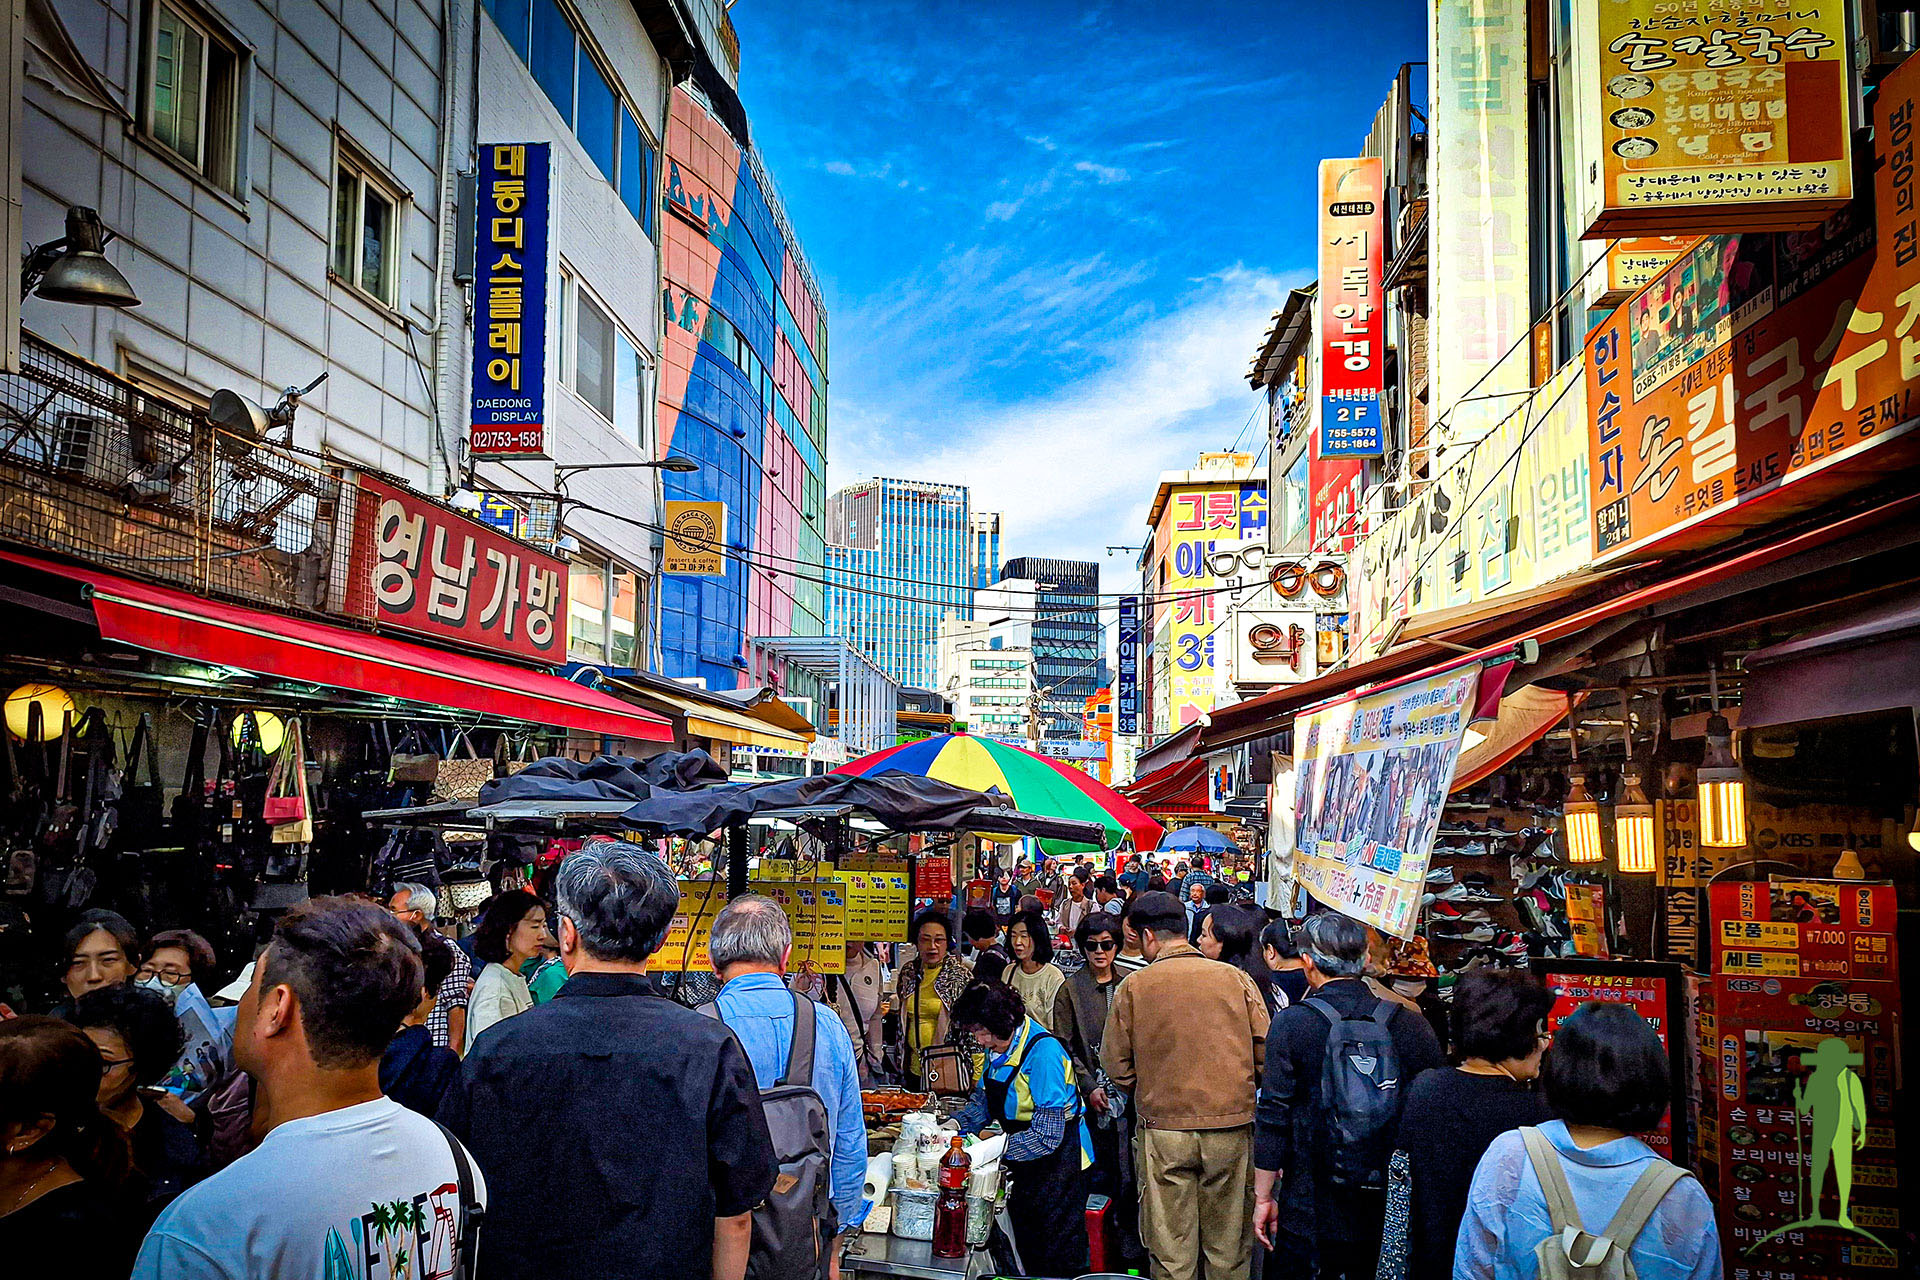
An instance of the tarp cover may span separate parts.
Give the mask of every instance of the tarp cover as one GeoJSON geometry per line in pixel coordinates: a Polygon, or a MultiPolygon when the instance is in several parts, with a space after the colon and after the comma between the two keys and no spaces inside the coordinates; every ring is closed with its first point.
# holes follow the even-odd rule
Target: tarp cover
{"type": "Polygon", "coordinates": [[[640,761],[630,757],[602,755],[584,763],[561,757],[546,757],[533,762],[517,773],[482,784],[477,803],[482,806],[513,800],[645,800],[657,789],[678,791],[726,781],[728,773],[702,750],[663,753],[640,761]]]}
{"type": "Polygon", "coordinates": [[[662,830],[670,834],[693,836],[714,832],[765,811],[816,806],[849,805],[894,830],[959,830],[968,828],[969,820],[980,811],[1005,808],[1004,799],[914,775],[894,774],[866,777],[828,774],[764,783],[743,783],[682,792],[657,791],[622,814],[622,820],[636,827],[662,830]]]}

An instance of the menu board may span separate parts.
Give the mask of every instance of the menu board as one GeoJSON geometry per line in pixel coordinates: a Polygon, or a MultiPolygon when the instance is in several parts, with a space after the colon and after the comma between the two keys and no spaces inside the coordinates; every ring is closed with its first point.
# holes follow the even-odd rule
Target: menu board
{"type": "MultiPolygon", "coordinates": [[[[752,889],[778,902],[786,912],[794,937],[790,967],[796,969],[809,962],[816,973],[844,974],[847,936],[847,902],[840,885],[834,882],[755,882],[752,889]]],[[[680,881],[681,901],[662,946],[649,961],[649,969],[658,972],[713,971],[708,949],[713,920],[727,904],[726,889],[723,881],[680,881]]]]}
{"type": "Polygon", "coordinates": [[[841,887],[847,902],[846,935],[849,940],[898,942],[906,939],[910,913],[909,881],[905,872],[854,870],[841,869],[832,877],[841,887]]]}
{"type": "Polygon", "coordinates": [[[1843,1272],[1852,1276],[1898,1272],[1901,1217],[1893,1111],[1900,1003],[1896,961],[1894,889],[1852,880],[1717,884],[1711,888],[1714,953],[1712,1015],[1703,1035],[1711,1077],[1703,1083],[1714,1107],[1719,1212],[1729,1280],[1811,1280],[1843,1272]],[[1850,1227],[1839,1225],[1837,1192],[1843,1174],[1848,1181],[1850,1227]],[[1834,1151],[1846,1146],[1845,1169],[1834,1151]]]}
{"type": "Polygon", "coordinates": [[[1676,1115],[1684,1118],[1687,1108],[1685,1057],[1692,1043],[1686,1015],[1684,972],[1677,964],[1634,961],[1588,960],[1560,958],[1533,961],[1534,972],[1556,997],[1548,1016],[1548,1029],[1555,1032],[1562,1020],[1589,1002],[1626,1005],[1640,1014],[1652,1027],[1669,1055],[1672,1101],[1655,1130],[1638,1136],[1664,1157],[1684,1163],[1684,1139],[1676,1142],[1676,1115]]]}

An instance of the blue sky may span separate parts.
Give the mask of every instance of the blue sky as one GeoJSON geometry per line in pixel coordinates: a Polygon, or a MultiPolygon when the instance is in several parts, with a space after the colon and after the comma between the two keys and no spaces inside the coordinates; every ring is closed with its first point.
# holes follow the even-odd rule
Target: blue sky
{"type": "Polygon", "coordinates": [[[1313,276],[1315,172],[1320,157],[1356,154],[1399,64],[1425,58],[1424,6],[1409,0],[1351,0],[1347,3],[936,3],[920,0],[739,0],[732,12],[741,43],[741,89],[759,145],[822,285],[830,315],[830,485],[880,474],[969,483],[976,507],[1006,512],[1004,552],[1100,559],[1105,590],[1125,587],[1131,556],[1104,557],[1104,544],[1138,543],[1157,475],[1236,438],[1256,404],[1243,373],[1284,290],[1313,276]]]}

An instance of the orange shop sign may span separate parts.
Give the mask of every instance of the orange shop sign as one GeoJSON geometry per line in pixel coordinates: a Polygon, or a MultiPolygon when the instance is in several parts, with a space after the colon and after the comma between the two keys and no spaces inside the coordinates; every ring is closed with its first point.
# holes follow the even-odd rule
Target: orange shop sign
{"type": "Polygon", "coordinates": [[[1696,243],[1592,332],[1586,346],[1596,563],[1710,545],[1863,484],[1888,464],[1884,452],[1863,463],[1860,456],[1898,440],[1911,451],[1920,375],[1920,253],[1916,252],[1914,125],[1920,68],[1909,62],[1883,82],[1876,112],[1878,167],[1872,197],[1862,196],[1812,232],[1708,237],[1696,243]]]}

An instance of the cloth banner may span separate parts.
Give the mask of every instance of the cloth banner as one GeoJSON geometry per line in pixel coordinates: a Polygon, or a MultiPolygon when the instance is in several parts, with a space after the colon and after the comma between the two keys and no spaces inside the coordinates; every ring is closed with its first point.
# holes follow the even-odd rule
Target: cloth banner
{"type": "Polygon", "coordinates": [[[1480,708],[1482,664],[1475,662],[1296,716],[1294,727],[1295,777],[1296,877],[1315,898],[1388,934],[1404,938],[1414,934],[1434,840],[1466,728],[1480,708]]]}

